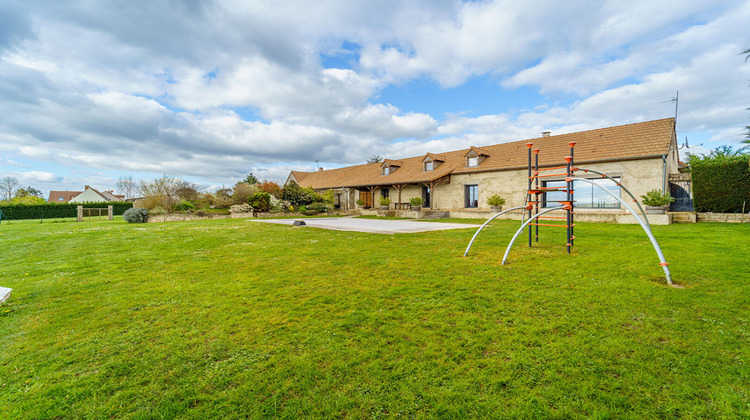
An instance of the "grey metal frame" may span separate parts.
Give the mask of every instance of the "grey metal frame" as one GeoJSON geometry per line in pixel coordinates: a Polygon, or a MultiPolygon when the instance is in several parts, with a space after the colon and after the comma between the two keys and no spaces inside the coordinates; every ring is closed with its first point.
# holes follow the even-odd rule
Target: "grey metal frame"
{"type": "MultiPolygon", "coordinates": [[[[509,212],[514,210],[525,209],[527,206],[519,206],[502,211],[498,213],[490,218],[483,224],[479,228],[472,238],[465,251],[464,256],[465,257],[467,256],[474,241],[479,234],[487,224],[488,224],[497,217],[501,215],[509,212]]],[[[524,214],[525,217],[525,211],[524,214]]]]}
{"type": "MultiPolygon", "coordinates": [[[[575,177],[570,179],[573,181],[582,181],[597,187],[620,202],[637,220],[649,238],[660,260],[660,265],[663,269],[668,284],[672,285],[671,273],[668,267],[668,265],[659,245],[652,233],[649,225],[645,222],[643,220],[627,202],[620,197],[615,195],[601,186],[596,184],[588,179],[575,177]]],[[[507,248],[501,264],[505,264],[508,255],[513,244],[517,237],[529,223],[544,213],[555,210],[562,209],[562,207],[555,207],[539,213],[540,214],[535,215],[523,224],[512,238],[507,248]]]]}

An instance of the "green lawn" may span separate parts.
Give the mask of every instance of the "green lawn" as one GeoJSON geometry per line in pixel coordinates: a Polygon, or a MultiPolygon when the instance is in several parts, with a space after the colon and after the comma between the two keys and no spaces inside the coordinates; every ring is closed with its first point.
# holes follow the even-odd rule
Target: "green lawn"
{"type": "Polygon", "coordinates": [[[477,418],[750,418],[750,225],[704,224],[653,227],[680,288],[667,287],[649,240],[637,225],[578,224],[573,256],[565,254],[563,229],[542,228],[542,243],[531,250],[519,240],[505,267],[499,261],[518,222],[498,221],[484,231],[467,258],[461,256],[474,231],[469,229],[402,235],[381,235],[313,229],[227,219],[129,226],[120,220],[112,222],[0,224],[0,285],[14,289],[11,299],[0,307],[0,417],[12,419],[41,418],[477,418]]]}

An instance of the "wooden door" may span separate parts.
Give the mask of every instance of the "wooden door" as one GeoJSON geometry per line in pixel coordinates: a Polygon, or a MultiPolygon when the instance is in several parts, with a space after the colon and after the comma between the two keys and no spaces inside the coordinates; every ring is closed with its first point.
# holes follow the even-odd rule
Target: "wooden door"
{"type": "Polygon", "coordinates": [[[372,192],[366,191],[360,191],[360,197],[364,202],[364,207],[370,207],[370,209],[373,205],[373,196],[372,192]]]}

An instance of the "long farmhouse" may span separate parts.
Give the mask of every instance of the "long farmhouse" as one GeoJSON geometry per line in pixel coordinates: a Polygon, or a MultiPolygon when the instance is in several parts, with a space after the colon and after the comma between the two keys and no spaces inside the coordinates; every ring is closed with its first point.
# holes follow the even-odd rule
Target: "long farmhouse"
{"type": "MultiPolygon", "coordinates": [[[[425,210],[438,210],[449,213],[451,217],[486,217],[489,213],[488,197],[496,194],[506,198],[508,206],[523,205],[528,182],[528,143],[533,143],[533,149],[539,149],[539,167],[563,166],[570,149],[569,142],[575,142],[575,166],[605,173],[619,181],[619,185],[592,173],[577,172],[577,177],[598,178],[597,182],[624,198],[629,199],[621,190],[620,184],[638,196],[655,189],[669,191],[671,178],[678,179],[680,165],[676,140],[675,119],[664,119],[560,135],[545,134],[538,138],[440,153],[426,153],[422,156],[386,159],[382,162],[311,172],[292,171],[287,180],[320,191],[334,189],[337,207],[346,210],[354,210],[358,199],[364,200],[364,207],[378,207],[378,197],[390,197],[392,210],[406,210],[410,197],[423,197],[425,210]]],[[[588,184],[575,185],[576,212],[580,215],[591,214],[597,220],[618,222],[627,220],[619,216],[626,214],[617,201],[588,184]]],[[[545,178],[543,186],[554,186],[563,183],[564,176],[545,178]]]]}

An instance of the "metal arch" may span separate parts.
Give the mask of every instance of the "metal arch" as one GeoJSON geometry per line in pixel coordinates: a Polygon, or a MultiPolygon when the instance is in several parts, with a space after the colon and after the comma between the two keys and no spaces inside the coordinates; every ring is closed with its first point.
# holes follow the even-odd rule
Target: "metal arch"
{"type": "Polygon", "coordinates": [[[622,203],[636,219],[644,230],[648,236],[660,260],[661,265],[664,271],[666,279],[669,285],[673,284],[670,271],[667,263],[658,243],[652,233],[649,226],[643,220],[627,203],[627,202],[620,197],[615,195],[611,192],[587,179],[581,178],[573,178],[573,180],[578,180],[586,182],[597,187],[622,203]]]}
{"type": "MultiPolygon", "coordinates": [[[[498,213],[487,220],[477,231],[472,238],[465,251],[464,256],[465,257],[467,256],[474,241],[483,228],[493,220],[497,217],[508,212],[515,210],[521,209],[525,209],[526,206],[519,206],[521,207],[516,207],[505,210],[498,213]]],[[[523,215],[525,216],[525,211],[523,215]]]]}
{"type": "Polygon", "coordinates": [[[500,265],[504,265],[507,259],[510,250],[514,242],[518,236],[529,223],[536,219],[540,216],[546,213],[557,210],[566,210],[563,206],[558,207],[550,208],[539,213],[530,218],[524,223],[520,227],[512,238],[507,248],[502,261],[500,265]]]}
{"type": "Polygon", "coordinates": [[[579,167],[578,169],[579,171],[590,172],[600,175],[614,182],[621,188],[631,197],[638,207],[646,223],[650,227],[650,223],[646,214],[644,210],[636,198],[628,189],[618,182],[613,178],[608,175],[598,171],[579,167]]]}

